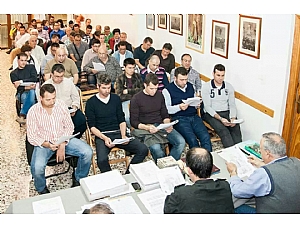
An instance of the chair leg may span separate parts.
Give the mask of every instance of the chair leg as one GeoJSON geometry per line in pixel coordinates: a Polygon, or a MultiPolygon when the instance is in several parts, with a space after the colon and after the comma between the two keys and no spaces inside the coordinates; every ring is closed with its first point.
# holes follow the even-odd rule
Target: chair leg
{"type": "Polygon", "coordinates": [[[96,165],[95,158],[95,154],[93,154],[92,159],[92,166],[94,175],[96,175],[96,165]]]}

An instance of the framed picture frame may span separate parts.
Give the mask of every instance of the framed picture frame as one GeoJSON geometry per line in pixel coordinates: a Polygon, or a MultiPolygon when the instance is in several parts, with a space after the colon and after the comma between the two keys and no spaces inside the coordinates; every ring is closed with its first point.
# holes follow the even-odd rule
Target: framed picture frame
{"type": "Polygon", "coordinates": [[[151,30],[155,30],[155,15],[153,14],[146,14],[146,28],[151,30]]]}
{"type": "Polygon", "coordinates": [[[167,29],[167,14],[158,14],[158,28],[167,29]]]}
{"type": "Polygon", "coordinates": [[[194,50],[201,53],[204,53],[204,35],[205,21],[204,14],[187,14],[187,28],[186,43],[186,47],[190,49],[194,50]]]}
{"type": "Polygon", "coordinates": [[[169,32],[172,33],[180,35],[183,35],[183,15],[181,14],[169,14],[169,32]]]}
{"type": "Polygon", "coordinates": [[[230,25],[229,23],[215,20],[212,20],[212,27],[211,46],[211,53],[222,57],[228,59],[228,55],[229,37],[230,25]]]}
{"type": "Polygon", "coordinates": [[[239,18],[239,25],[238,46],[238,53],[239,53],[255,58],[259,59],[260,57],[260,48],[261,30],[262,18],[251,16],[241,15],[240,13],[239,18]]]}

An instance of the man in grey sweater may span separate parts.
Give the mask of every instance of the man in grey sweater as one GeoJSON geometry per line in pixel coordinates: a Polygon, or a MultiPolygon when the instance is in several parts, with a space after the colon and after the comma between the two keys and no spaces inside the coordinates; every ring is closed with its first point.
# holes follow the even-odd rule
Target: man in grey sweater
{"type": "Polygon", "coordinates": [[[237,111],[235,103],[234,89],[230,83],[224,81],[225,73],[225,67],[221,64],[216,64],[213,70],[213,79],[202,86],[202,97],[204,105],[204,109],[205,113],[203,116],[204,120],[212,126],[221,139],[222,143],[225,148],[232,146],[242,141],[242,138],[239,124],[232,123],[237,119],[237,111]]]}

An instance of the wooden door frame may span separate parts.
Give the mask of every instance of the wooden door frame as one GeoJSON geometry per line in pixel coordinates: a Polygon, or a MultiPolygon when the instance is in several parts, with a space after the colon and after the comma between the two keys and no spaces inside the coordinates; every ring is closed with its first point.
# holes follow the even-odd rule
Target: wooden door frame
{"type": "Polygon", "coordinates": [[[295,15],[294,37],[293,42],[292,54],[290,70],[289,87],[288,85],[287,99],[286,103],[284,123],[282,132],[282,136],[285,140],[287,145],[287,155],[291,154],[289,150],[291,145],[290,145],[292,137],[291,136],[293,129],[293,125],[294,115],[296,107],[295,107],[297,88],[299,78],[300,70],[300,15],[295,15]]]}

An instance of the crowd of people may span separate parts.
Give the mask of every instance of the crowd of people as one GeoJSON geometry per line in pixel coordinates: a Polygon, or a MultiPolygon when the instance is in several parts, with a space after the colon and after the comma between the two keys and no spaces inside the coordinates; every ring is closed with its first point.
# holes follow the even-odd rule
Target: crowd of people
{"type": "MultiPolygon", "coordinates": [[[[17,90],[16,97],[23,104],[17,121],[22,125],[26,124],[28,141],[34,146],[31,164],[31,169],[36,189],[40,194],[49,193],[45,179],[45,169],[48,159],[56,152],[57,161],[63,161],[66,154],[77,156],[78,162],[72,185],[78,187],[80,179],[87,176],[91,165],[92,148],[80,139],[88,127],[95,136],[97,163],[101,173],[111,170],[108,159],[108,155],[111,149],[117,146],[112,143],[114,139],[126,139],[132,135],[136,138],[118,146],[133,156],[131,164],[142,163],[150,150],[154,161],[166,156],[165,143],[170,146],[170,155],[176,160],[180,159],[186,145],[190,148],[186,155],[187,165],[191,179],[196,184],[179,188],[166,199],[164,213],[234,213],[232,195],[243,198],[257,197],[257,209],[250,208],[250,212],[280,212],[284,208],[288,211],[299,211],[299,206],[289,201],[289,205],[295,205],[289,210],[285,207],[274,209],[279,204],[287,205],[284,201],[292,198],[281,195],[287,190],[292,196],[296,193],[287,186],[300,187],[298,182],[291,183],[280,175],[283,167],[299,167],[299,160],[287,158],[284,149],[285,145],[279,135],[272,133],[263,136],[261,144],[264,163],[258,163],[252,159],[252,163],[260,167],[245,183],[236,176],[237,172],[235,164],[227,164],[231,178],[229,182],[210,179],[213,161],[211,154],[212,146],[209,134],[203,120],[211,125],[220,137],[224,147],[230,147],[242,141],[240,126],[234,122],[238,117],[233,86],[224,80],[225,74],[225,65],[217,64],[213,67],[211,80],[202,85],[199,74],[192,66],[192,56],[187,53],[182,54],[180,66],[176,67],[171,43],[165,43],[160,51],[152,47],[153,41],[152,37],[146,37],[138,47],[134,48],[127,40],[127,34],[116,27],[111,33],[109,26],[105,26],[102,34],[101,25],[96,25],[94,33],[91,19],[86,19],[84,28],[78,23],[71,21],[65,27],[61,19],[55,20],[52,15],[49,20],[39,21],[33,19],[27,29],[17,21],[11,31],[12,47],[7,53],[11,55],[12,70],[10,74],[12,82],[17,90]],[[85,110],[80,110],[80,100],[79,93],[84,81],[83,74],[89,86],[98,89],[98,93],[90,98],[86,103],[85,110]],[[203,101],[195,106],[182,101],[199,96],[203,101]],[[79,132],[77,136],[59,144],[54,143],[62,136],[75,134],[79,132]],[[179,120],[177,124],[161,130],[157,125],[170,123],[175,120],[179,120]],[[258,180],[264,182],[259,186],[253,183],[258,180]],[[281,147],[279,153],[275,147],[278,143],[281,147]],[[278,188],[281,183],[285,184],[285,188],[278,188]],[[278,202],[273,200],[280,198],[278,202]]],[[[236,212],[249,211],[249,208],[239,207],[236,212]]]]}

